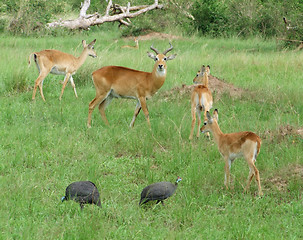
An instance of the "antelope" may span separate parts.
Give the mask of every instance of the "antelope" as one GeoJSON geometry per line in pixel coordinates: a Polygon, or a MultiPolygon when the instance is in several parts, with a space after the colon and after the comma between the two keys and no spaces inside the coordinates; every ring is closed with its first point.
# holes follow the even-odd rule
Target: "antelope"
{"type": "Polygon", "coordinates": [[[43,50],[39,52],[35,52],[30,54],[29,59],[29,65],[30,67],[32,55],[33,57],[39,72],[39,75],[35,82],[32,98],[33,101],[35,98],[37,87],[39,87],[41,96],[44,101],[45,100],[43,93],[43,82],[45,78],[49,73],[59,75],[65,75],[63,85],[59,99],[61,99],[66,85],[69,79],[72,86],[76,97],[78,97],[72,75],[74,75],[78,69],[82,66],[88,55],[94,58],[97,57],[96,53],[94,49],[94,45],[96,41],[96,39],[91,42],[91,43],[87,45],[85,40],[81,41],[84,49],[79,57],[74,57],[73,55],[56,50],[43,50]]]}
{"type": "Polygon", "coordinates": [[[252,132],[244,131],[246,132],[240,132],[224,134],[220,129],[218,123],[218,111],[216,108],[213,113],[213,118],[207,110],[207,120],[201,128],[201,133],[208,132],[213,132],[214,140],[218,147],[219,151],[223,157],[225,162],[225,179],[224,183],[227,190],[229,185],[230,177],[230,173],[231,165],[236,158],[240,157],[244,157],[249,167],[249,172],[248,181],[246,186],[245,191],[248,191],[252,179],[254,175],[258,185],[258,190],[259,196],[263,195],[261,188],[259,172],[255,165],[256,159],[260,151],[261,144],[261,140],[259,136],[252,132]]]}
{"type": "Polygon", "coordinates": [[[134,38],[135,44],[135,46],[125,45],[120,47],[122,48],[126,48],[139,49],[139,45],[138,40],[137,38],[134,38]]]}
{"type": "Polygon", "coordinates": [[[175,58],[177,55],[166,56],[166,54],[174,48],[170,43],[170,47],[161,54],[153,45],[149,48],[157,54],[147,52],[148,57],[152,58],[155,62],[152,72],[145,72],[119,66],[105,66],[93,72],[92,75],[93,82],[96,90],[96,96],[89,104],[89,110],[88,114],[87,127],[91,128],[91,116],[93,111],[98,104],[99,108],[99,111],[105,124],[110,125],[105,114],[105,108],[113,98],[122,98],[135,99],[138,101],[135,109],[133,118],[129,127],[133,127],[137,116],[142,108],[147,122],[150,128],[149,112],[145,101],[152,96],[161,88],[165,81],[167,70],[166,62],[175,58]]]}
{"type": "MultiPolygon", "coordinates": [[[[208,76],[210,73],[210,66],[205,67],[204,64],[201,69],[193,80],[193,82],[198,84],[198,85],[194,87],[191,96],[191,111],[192,119],[191,130],[189,138],[191,140],[193,137],[194,129],[196,121],[196,114],[198,118],[197,138],[198,138],[200,134],[201,116],[201,112],[204,111],[204,120],[206,120],[206,112],[210,110],[212,108],[213,102],[213,98],[211,92],[208,88],[208,76]]],[[[207,136],[209,139],[209,134],[207,131],[207,136]]]]}

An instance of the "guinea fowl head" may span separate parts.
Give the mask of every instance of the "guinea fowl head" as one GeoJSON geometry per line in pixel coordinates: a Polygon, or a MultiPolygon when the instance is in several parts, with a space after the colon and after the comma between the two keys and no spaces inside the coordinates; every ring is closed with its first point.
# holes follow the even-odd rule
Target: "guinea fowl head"
{"type": "Polygon", "coordinates": [[[178,176],[176,180],[175,184],[179,184],[177,183],[179,182],[183,179],[182,178],[178,176]]]}

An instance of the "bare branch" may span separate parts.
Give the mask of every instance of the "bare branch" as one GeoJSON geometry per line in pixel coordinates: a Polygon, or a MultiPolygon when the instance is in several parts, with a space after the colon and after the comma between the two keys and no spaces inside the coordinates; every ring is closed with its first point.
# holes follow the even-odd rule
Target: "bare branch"
{"type": "Polygon", "coordinates": [[[299,40],[295,40],[283,38],[277,38],[277,40],[287,41],[292,42],[298,42],[303,43],[303,41],[299,40]]]}
{"type": "Polygon", "coordinates": [[[83,4],[82,2],[81,4],[80,17],[85,17],[86,15],[86,13],[90,5],[90,0],[84,0],[83,4]]]}
{"type": "Polygon", "coordinates": [[[119,28],[123,23],[123,25],[130,26],[130,23],[126,21],[122,20],[119,20],[120,23],[119,28]]]}
{"type": "Polygon", "coordinates": [[[106,10],[105,15],[101,16],[98,12],[90,15],[87,15],[86,13],[90,5],[90,0],[85,0],[81,7],[80,14],[79,18],[72,20],[61,20],[55,21],[47,24],[47,27],[52,28],[59,27],[63,27],[71,29],[87,29],[91,26],[98,25],[102,24],[106,22],[112,22],[117,21],[125,25],[129,26],[131,22],[130,22],[129,18],[133,18],[139,15],[144,13],[155,9],[159,9],[163,8],[163,4],[158,4],[158,0],[155,0],[154,4],[149,5],[145,5],[130,7],[129,2],[127,7],[123,7],[116,4],[112,4],[112,0],[109,0],[106,10]],[[110,10],[112,7],[114,10],[111,16],[110,14],[110,10]]]}
{"type": "Polygon", "coordinates": [[[109,14],[110,9],[112,5],[112,0],[110,0],[106,9],[106,11],[105,15],[108,16],[109,14]]]}

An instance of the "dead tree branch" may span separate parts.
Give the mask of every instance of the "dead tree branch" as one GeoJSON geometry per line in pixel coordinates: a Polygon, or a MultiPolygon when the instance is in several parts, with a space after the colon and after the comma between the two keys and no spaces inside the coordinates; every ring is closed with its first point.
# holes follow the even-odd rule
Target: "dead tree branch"
{"type": "Polygon", "coordinates": [[[156,0],[152,5],[147,5],[135,6],[131,7],[129,3],[127,7],[123,7],[117,4],[113,4],[111,0],[109,0],[105,13],[103,16],[97,12],[93,14],[86,14],[87,11],[90,5],[90,0],[85,0],[81,5],[80,13],[78,19],[68,20],[62,20],[60,19],[56,21],[47,24],[47,27],[51,28],[62,27],[70,29],[87,29],[91,26],[98,25],[102,24],[106,22],[111,22],[118,21],[122,24],[129,26],[132,22],[128,18],[133,18],[139,15],[144,13],[155,9],[159,9],[163,8],[163,5],[158,3],[158,0],[156,0]]]}

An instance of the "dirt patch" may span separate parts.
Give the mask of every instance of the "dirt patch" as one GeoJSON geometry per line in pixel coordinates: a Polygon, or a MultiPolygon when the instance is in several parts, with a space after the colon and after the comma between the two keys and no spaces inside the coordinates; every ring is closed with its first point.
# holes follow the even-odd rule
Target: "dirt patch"
{"type": "Polygon", "coordinates": [[[268,130],[263,133],[262,136],[263,139],[267,139],[270,142],[276,141],[279,142],[283,141],[285,137],[292,136],[297,136],[303,138],[303,127],[298,128],[287,124],[288,125],[284,125],[280,126],[277,130],[268,130]]]}
{"type": "MultiPolygon", "coordinates": [[[[241,97],[244,93],[247,93],[247,91],[241,88],[236,88],[233,84],[227,83],[222,80],[221,80],[214,76],[210,75],[209,76],[209,88],[213,94],[215,102],[219,100],[221,95],[224,94],[228,94],[229,96],[233,98],[237,98],[241,97]]],[[[164,97],[169,97],[176,94],[180,96],[186,95],[190,96],[192,90],[195,86],[195,84],[191,85],[181,84],[183,85],[175,87],[168,91],[164,92],[164,97]]]]}
{"type": "Polygon", "coordinates": [[[284,191],[286,190],[288,185],[288,181],[278,176],[279,177],[273,177],[269,179],[268,180],[269,184],[270,182],[271,187],[273,187],[277,189],[279,191],[284,191]]]}
{"type": "MultiPolygon", "coordinates": [[[[155,39],[159,39],[164,40],[166,39],[171,40],[178,39],[182,39],[182,37],[170,34],[156,32],[152,32],[144,35],[137,36],[137,39],[143,41],[155,39]]],[[[135,37],[129,36],[131,37],[127,37],[124,39],[130,40],[134,38],[135,37]]]]}
{"type": "Polygon", "coordinates": [[[219,79],[215,77],[210,75],[209,78],[209,87],[212,92],[216,93],[216,95],[217,97],[223,94],[224,93],[226,93],[230,95],[230,97],[240,97],[244,94],[242,93],[246,93],[247,91],[241,88],[236,87],[232,84],[224,82],[224,81],[219,79]]]}
{"type": "Polygon", "coordinates": [[[290,180],[293,179],[303,180],[303,166],[298,164],[294,164],[289,166],[285,169],[281,171],[274,176],[266,180],[265,183],[267,186],[267,188],[273,188],[279,191],[286,191],[290,180]]]}
{"type": "Polygon", "coordinates": [[[284,136],[291,135],[295,135],[295,134],[303,136],[303,128],[296,129],[296,128],[290,125],[286,125],[284,126],[280,126],[279,130],[279,134],[284,137],[284,136]]]}

